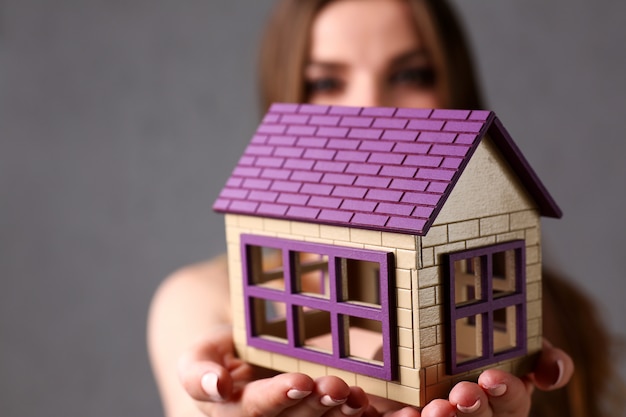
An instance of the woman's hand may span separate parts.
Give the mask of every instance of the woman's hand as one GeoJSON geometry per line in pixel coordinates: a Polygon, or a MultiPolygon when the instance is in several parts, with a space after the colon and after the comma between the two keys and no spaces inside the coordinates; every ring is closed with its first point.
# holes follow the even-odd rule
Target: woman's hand
{"type": "Polygon", "coordinates": [[[530,409],[533,389],[551,390],[563,387],[569,380],[573,372],[573,364],[568,355],[546,342],[534,372],[521,379],[503,371],[491,370],[483,372],[476,383],[463,381],[457,384],[451,391],[447,399],[437,399],[425,406],[420,414],[416,409],[375,397],[368,398],[360,387],[350,387],[340,379],[331,376],[314,379],[299,373],[286,373],[258,379],[258,369],[235,357],[230,327],[223,327],[193,348],[180,359],[179,370],[180,379],[188,394],[195,399],[199,409],[206,415],[219,416],[291,416],[318,417],[322,416],[411,417],[490,416],[527,417],[530,409]]]}
{"type": "Polygon", "coordinates": [[[277,416],[328,417],[374,415],[374,411],[368,408],[368,398],[361,388],[349,386],[339,378],[331,376],[323,377],[314,380],[308,376],[298,373],[286,373],[256,380],[257,369],[235,357],[231,331],[229,327],[224,327],[215,331],[207,338],[198,344],[182,357],[179,364],[179,377],[186,391],[196,402],[198,407],[205,415],[216,416],[263,416],[272,417],[277,416]]]}
{"type": "Polygon", "coordinates": [[[562,388],[569,382],[574,370],[574,366],[570,357],[564,352],[551,346],[548,342],[544,341],[543,349],[533,373],[521,378],[516,377],[506,372],[497,370],[488,370],[482,373],[476,383],[468,382],[459,382],[451,391],[447,399],[437,399],[426,405],[422,410],[421,417],[448,417],[452,416],[491,417],[505,416],[510,417],[528,417],[531,406],[532,392],[536,388],[546,391],[562,388]]]}
{"type": "Polygon", "coordinates": [[[181,381],[187,391],[196,401],[200,410],[206,415],[221,416],[283,416],[294,415],[308,417],[328,416],[411,417],[490,416],[527,417],[530,409],[533,389],[551,390],[560,388],[568,382],[573,372],[573,364],[568,355],[546,342],[534,372],[522,379],[500,370],[489,370],[482,373],[476,383],[461,381],[451,390],[448,399],[437,399],[426,405],[420,414],[417,409],[372,396],[371,402],[359,387],[350,387],[337,377],[325,377],[314,380],[300,373],[287,373],[255,380],[255,369],[234,356],[231,331],[225,327],[197,346],[182,358],[179,367],[181,381]]]}

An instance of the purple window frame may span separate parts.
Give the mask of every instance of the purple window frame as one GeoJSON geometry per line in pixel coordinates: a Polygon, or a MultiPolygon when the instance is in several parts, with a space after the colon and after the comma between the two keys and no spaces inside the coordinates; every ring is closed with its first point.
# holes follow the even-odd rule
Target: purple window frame
{"type": "Polygon", "coordinates": [[[446,275],[444,280],[447,292],[446,318],[445,322],[447,339],[446,348],[447,359],[446,364],[446,372],[452,375],[463,372],[469,371],[507,359],[521,356],[527,353],[526,338],[527,333],[526,312],[526,279],[525,240],[516,240],[507,242],[443,255],[446,275]],[[454,266],[456,261],[471,259],[476,257],[480,258],[481,266],[481,286],[486,297],[460,306],[456,306],[455,281],[455,270],[454,266]],[[456,339],[456,320],[473,317],[477,315],[482,315],[482,348],[483,356],[457,364],[456,339]],[[503,252],[513,250],[515,255],[515,289],[513,293],[493,298],[493,267],[492,262],[494,254],[503,252]],[[501,309],[512,306],[516,306],[516,346],[500,352],[494,352],[494,312],[501,309]]]}
{"type": "Polygon", "coordinates": [[[251,346],[349,371],[387,380],[393,380],[397,378],[396,355],[391,349],[396,347],[395,322],[389,288],[393,285],[394,260],[393,253],[371,250],[344,247],[247,234],[241,234],[241,241],[245,317],[246,321],[247,342],[251,346]],[[342,300],[341,287],[341,279],[337,275],[340,259],[347,259],[374,262],[379,264],[380,307],[371,307],[342,300]],[[383,344],[382,365],[350,358],[344,348],[343,316],[358,317],[377,321],[381,323],[383,344]],[[296,252],[314,253],[328,256],[329,295],[328,299],[308,295],[296,292],[296,276],[292,271],[294,266],[293,257],[296,252]],[[330,312],[333,349],[332,354],[311,349],[298,345],[296,312],[298,307],[306,307],[330,312]],[[249,249],[252,245],[282,250],[285,285],[284,291],[253,284],[249,271],[250,257],[249,249]],[[254,309],[252,305],[254,298],[285,303],[286,309],[287,343],[283,343],[254,335],[253,320],[254,309]]]}

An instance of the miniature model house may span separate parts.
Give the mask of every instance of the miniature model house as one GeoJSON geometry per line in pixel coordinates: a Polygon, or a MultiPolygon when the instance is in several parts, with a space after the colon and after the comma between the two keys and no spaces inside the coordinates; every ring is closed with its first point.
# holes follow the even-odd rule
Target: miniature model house
{"type": "Polygon", "coordinates": [[[369,108],[284,104],[273,104],[214,205],[214,210],[225,213],[236,349],[241,357],[252,363],[282,371],[298,371],[314,376],[334,374],[370,393],[418,406],[443,395],[458,381],[475,379],[483,369],[494,367],[517,373],[526,372],[541,347],[541,257],[540,216],[560,217],[561,212],[492,111],[369,108]]]}

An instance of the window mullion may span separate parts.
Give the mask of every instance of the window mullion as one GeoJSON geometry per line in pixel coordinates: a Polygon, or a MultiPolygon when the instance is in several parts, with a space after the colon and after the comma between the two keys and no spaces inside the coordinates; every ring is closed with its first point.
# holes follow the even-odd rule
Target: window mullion
{"type": "Polygon", "coordinates": [[[341,316],[335,307],[339,301],[341,291],[339,287],[342,285],[341,274],[341,267],[337,264],[342,261],[334,255],[330,254],[328,260],[328,265],[329,293],[329,305],[330,313],[333,357],[337,359],[347,356],[345,350],[346,343],[345,327],[341,321],[341,316]]]}
{"type": "Polygon", "coordinates": [[[483,358],[492,358],[494,354],[493,340],[494,324],[493,312],[491,306],[493,302],[493,261],[491,253],[481,256],[482,269],[481,267],[481,283],[484,296],[483,299],[486,304],[487,310],[482,319],[482,340],[483,358]]]}
{"type": "MultiPolygon", "coordinates": [[[[292,297],[288,295],[285,299],[286,320],[287,340],[288,345],[293,348],[294,348],[300,345],[299,336],[298,320],[296,310],[297,309],[292,302],[292,297]]],[[[284,248],[283,249],[282,257],[283,255],[284,281],[285,293],[290,295],[293,294],[296,287],[295,276],[296,269],[295,264],[294,253],[284,248]]]]}

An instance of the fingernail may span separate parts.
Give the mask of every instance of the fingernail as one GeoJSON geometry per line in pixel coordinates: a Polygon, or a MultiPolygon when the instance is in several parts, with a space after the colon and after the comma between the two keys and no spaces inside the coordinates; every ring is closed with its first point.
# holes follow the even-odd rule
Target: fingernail
{"type": "Polygon", "coordinates": [[[341,406],[341,411],[344,415],[351,416],[355,415],[358,413],[362,410],[362,407],[357,408],[353,408],[348,405],[349,404],[345,404],[341,406]]]}
{"type": "Polygon", "coordinates": [[[224,399],[219,392],[217,384],[219,379],[217,374],[213,373],[206,373],[201,379],[201,385],[206,394],[209,395],[211,401],[219,402],[224,401],[224,399]]]}
{"type": "Polygon", "coordinates": [[[290,389],[287,393],[287,395],[290,399],[299,400],[304,398],[311,394],[312,391],[303,391],[295,389],[290,389]]]}
{"type": "Polygon", "coordinates": [[[556,381],[551,385],[554,386],[559,385],[561,382],[563,378],[564,374],[564,362],[561,360],[557,360],[556,362],[558,369],[558,375],[556,381]]]}
{"type": "Polygon", "coordinates": [[[457,404],[457,408],[460,412],[465,413],[472,413],[476,411],[480,407],[481,403],[480,399],[477,399],[475,403],[470,406],[464,406],[460,404],[457,404]]]}
{"type": "Polygon", "coordinates": [[[325,395],[321,397],[320,401],[324,406],[331,407],[339,405],[345,403],[347,399],[336,400],[329,396],[329,395],[325,395]]]}
{"type": "Polygon", "coordinates": [[[507,390],[507,386],[504,384],[499,384],[491,386],[487,387],[483,387],[486,389],[490,396],[495,397],[499,397],[505,394],[507,390]]]}

